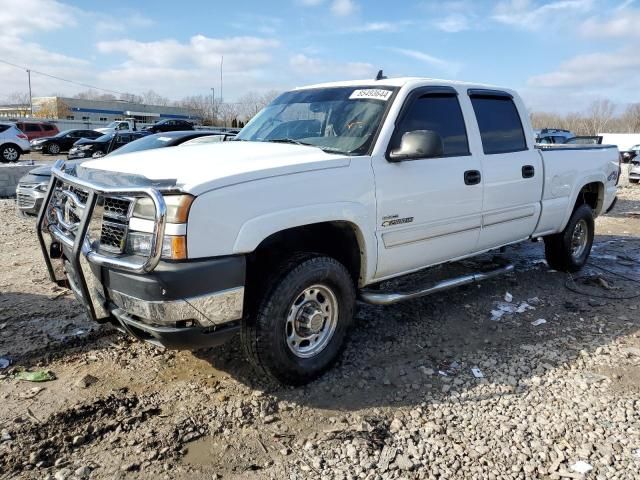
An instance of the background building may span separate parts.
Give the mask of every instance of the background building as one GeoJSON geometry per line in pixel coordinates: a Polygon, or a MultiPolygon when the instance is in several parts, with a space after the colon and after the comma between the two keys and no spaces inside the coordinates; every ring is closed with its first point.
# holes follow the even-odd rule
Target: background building
{"type": "Polygon", "coordinates": [[[129,118],[133,118],[143,123],[152,123],[169,118],[190,120],[197,123],[202,120],[199,116],[189,109],[181,107],[172,106],[150,105],[119,100],[95,100],[53,96],[51,97],[34,97],[32,101],[34,117],[64,120],[73,120],[87,122],[97,122],[102,123],[129,118]]]}

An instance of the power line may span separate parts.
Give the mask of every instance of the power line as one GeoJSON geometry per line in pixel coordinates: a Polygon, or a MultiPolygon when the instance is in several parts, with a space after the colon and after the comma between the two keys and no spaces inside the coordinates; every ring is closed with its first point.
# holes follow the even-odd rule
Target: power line
{"type": "Polygon", "coordinates": [[[60,77],[43,72],[35,70],[22,66],[13,63],[2,59],[0,59],[0,63],[3,63],[28,72],[34,73],[48,77],[54,79],[72,84],[83,87],[115,94],[122,96],[129,95],[128,93],[111,90],[80,82],[78,82],[60,77]]]}

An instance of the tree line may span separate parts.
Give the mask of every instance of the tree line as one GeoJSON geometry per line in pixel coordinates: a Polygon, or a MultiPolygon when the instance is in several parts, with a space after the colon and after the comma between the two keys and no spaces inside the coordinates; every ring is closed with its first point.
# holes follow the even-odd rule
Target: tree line
{"type": "Polygon", "coordinates": [[[616,113],[617,109],[615,104],[609,100],[598,100],[593,102],[582,112],[563,114],[540,112],[530,112],[531,121],[534,129],[551,128],[557,128],[569,130],[578,135],[594,136],[600,133],[640,133],[640,103],[632,103],[619,113],[616,113]]]}

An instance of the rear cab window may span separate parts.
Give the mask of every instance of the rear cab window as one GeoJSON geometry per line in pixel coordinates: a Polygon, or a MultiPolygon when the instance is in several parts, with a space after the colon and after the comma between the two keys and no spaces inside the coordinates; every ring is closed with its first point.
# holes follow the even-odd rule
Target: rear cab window
{"type": "Polygon", "coordinates": [[[390,143],[390,151],[399,147],[403,135],[408,132],[419,130],[432,130],[441,137],[443,144],[443,157],[470,155],[466,128],[462,112],[456,92],[452,89],[433,89],[428,87],[418,90],[413,98],[409,102],[402,113],[390,143]]]}
{"type": "Polygon", "coordinates": [[[527,146],[524,131],[518,110],[511,96],[507,92],[476,90],[470,90],[469,94],[480,132],[484,153],[487,155],[522,151],[527,150],[527,146]]]}

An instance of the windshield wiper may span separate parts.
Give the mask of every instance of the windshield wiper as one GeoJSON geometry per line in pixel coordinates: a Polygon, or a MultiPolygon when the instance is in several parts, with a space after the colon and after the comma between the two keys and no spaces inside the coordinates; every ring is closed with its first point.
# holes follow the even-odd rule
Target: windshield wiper
{"type": "Polygon", "coordinates": [[[266,140],[269,142],[278,143],[289,143],[298,145],[309,146],[317,146],[312,144],[301,142],[297,140],[290,138],[278,138],[276,139],[270,139],[266,140]]]}
{"type": "Polygon", "coordinates": [[[320,149],[324,152],[329,153],[345,154],[345,152],[339,149],[334,148],[330,147],[325,147],[318,145],[310,143],[301,142],[297,140],[289,138],[279,138],[277,139],[270,139],[265,141],[277,143],[287,143],[305,146],[309,146],[314,147],[320,149]]]}

